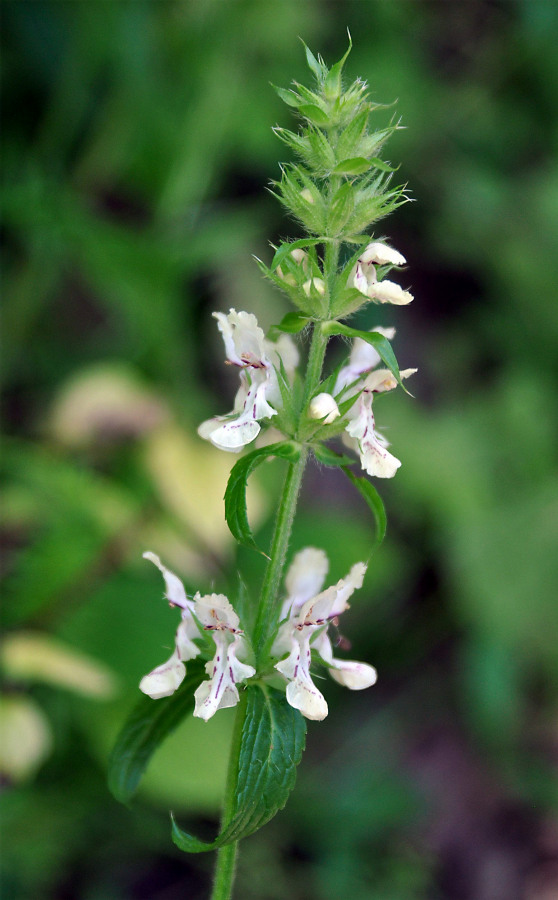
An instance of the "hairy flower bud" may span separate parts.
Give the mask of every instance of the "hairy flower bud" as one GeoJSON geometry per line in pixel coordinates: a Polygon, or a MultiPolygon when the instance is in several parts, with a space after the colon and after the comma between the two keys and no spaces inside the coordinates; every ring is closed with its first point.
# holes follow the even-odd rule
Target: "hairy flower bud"
{"type": "Polygon", "coordinates": [[[313,196],[311,192],[308,188],[304,188],[300,193],[300,197],[306,202],[312,205],[315,201],[313,196]]]}
{"type": "Polygon", "coordinates": [[[313,419],[323,419],[325,424],[330,424],[340,415],[338,407],[336,402],[332,395],[326,392],[322,392],[313,398],[309,406],[309,416],[313,419]]]}
{"type": "Polygon", "coordinates": [[[320,278],[312,278],[305,282],[303,286],[303,290],[307,296],[310,296],[313,291],[317,293],[322,296],[325,294],[325,282],[320,278]]]}

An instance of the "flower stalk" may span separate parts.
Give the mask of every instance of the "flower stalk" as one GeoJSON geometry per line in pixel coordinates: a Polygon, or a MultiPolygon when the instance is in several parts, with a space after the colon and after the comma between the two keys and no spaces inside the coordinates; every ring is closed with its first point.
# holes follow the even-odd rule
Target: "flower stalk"
{"type": "MultiPolygon", "coordinates": [[[[376,427],[375,398],[394,389],[417,370],[400,371],[390,343],[396,329],[357,330],[341,322],[365,304],[407,305],[413,294],[385,276],[407,263],[402,253],[366,230],[406,200],[404,188],[390,185],[394,169],[377,155],[398,124],[372,132],[368,122],[377,107],[368,100],[365,83],[358,79],[344,90],[341,76],[349,52],[330,69],[306,47],[307,61],[317,83],[312,90],[298,84],[277,92],[302,120],[298,133],[277,127],[274,132],[298,156],[298,162],[283,165],[274,192],[287,211],[299,221],[306,237],[279,245],[270,266],[258,260],[262,272],[292,301],[296,309],[266,335],[252,313],[234,310],[213,313],[225,346],[226,361],[240,379],[231,413],[210,418],[199,426],[198,435],[220,450],[237,455],[254,444],[232,467],[225,497],[225,515],[232,534],[242,544],[258,549],[249,526],[245,499],[246,483],[251,471],[266,458],[283,458],[287,467],[263,581],[250,631],[226,596],[217,593],[188,595],[180,579],[152,552],[144,554],[163,574],[168,602],[181,613],[171,657],[142,678],[140,689],[157,703],[179,703],[205,722],[223,708],[236,706],[221,827],[215,841],[205,844],[173,824],[173,841],[186,852],[218,851],[212,900],[228,900],[232,897],[238,842],[261,826],[286,802],[303,749],[306,720],[320,721],[328,715],[327,701],[313,680],[313,668],[322,665],[333,679],[350,690],[364,690],[376,682],[376,670],[368,663],[337,656],[329,631],[349,607],[348,599],[363,587],[367,564],[356,560],[344,577],[324,589],[329,564],[324,550],[311,546],[297,553],[284,575],[304,470],[311,455],[326,465],[339,466],[365,499],[375,517],[380,541],[385,529],[385,513],[378,493],[366,477],[351,472],[352,458],[326,445],[339,437],[369,477],[392,478],[401,465],[376,427]],[[324,378],[323,372],[329,340],[337,334],[354,339],[348,360],[324,378]],[[305,374],[297,374],[300,353],[293,336],[302,331],[311,334],[305,374]],[[271,443],[263,436],[267,426],[280,436],[271,443]],[[180,693],[186,684],[192,693],[190,708],[180,693]],[[186,665],[193,661],[194,675],[186,677],[186,665]]],[[[145,743],[151,733],[149,715],[141,711],[142,734],[135,720],[122,739],[122,766],[131,766],[130,740],[137,742],[140,769],[146,763],[145,743]]],[[[335,645],[346,651],[351,643],[339,636],[335,645]]],[[[161,719],[172,727],[173,713],[161,719]]],[[[158,718],[156,733],[164,733],[158,718]]]]}
{"type": "Polygon", "coordinates": [[[270,550],[270,554],[264,578],[258,609],[258,613],[254,629],[253,642],[257,662],[262,665],[268,653],[277,622],[277,599],[282,578],[296,510],[297,502],[309,451],[301,446],[299,460],[290,464],[285,479],[270,550]]]}

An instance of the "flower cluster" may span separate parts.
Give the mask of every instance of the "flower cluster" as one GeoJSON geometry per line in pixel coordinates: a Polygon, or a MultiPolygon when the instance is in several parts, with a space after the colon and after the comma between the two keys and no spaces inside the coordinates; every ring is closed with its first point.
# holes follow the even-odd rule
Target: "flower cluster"
{"type": "MultiPolygon", "coordinates": [[[[271,419],[283,405],[276,370],[281,366],[287,377],[292,377],[298,361],[298,351],[289,335],[282,335],[276,343],[267,340],[254,315],[230,309],[229,314],[213,313],[224,340],[228,363],[239,367],[241,384],[235,399],[233,411],[228,416],[218,416],[203,422],[198,431],[201,437],[209,440],[220,449],[237,452],[256,438],[260,432],[262,420],[271,419]]],[[[387,450],[389,443],[376,429],[372,406],[373,394],[393,390],[398,383],[389,369],[377,368],[381,358],[375,348],[360,338],[356,338],[348,362],[339,372],[332,395],[322,391],[312,398],[308,408],[308,416],[329,426],[340,415],[338,403],[354,396],[354,402],[344,414],[346,424],[344,442],[358,453],[362,467],[370,476],[391,478],[402,463],[387,450]]],[[[412,295],[390,280],[378,280],[377,266],[403,266],[406,261],[402,253],[376,240],[367,246],[349,272],[348,284],[370,299],[383,303],[406,304],[413,300],[412,295]]],[[[294,284],[308,272],[308,255],[303,251],[295,248],[287,259],[288,271],[278,270],[281,280],[294,284]]],[[[325,286],[321,279],[313,278],[301,285],[303,291],[308,294],[315,290],[323,293],[325,286]]],[[[395,329],[377,327],[374,331],[392,340],[395,329]]],[[[407,369],[400,372],[401,378],[409,377],[417,369],[407,369]]]]}
{"type": "Polygon", "coordinates": [[[209,679],[202,682],[194,693],[195,703],[194,715],[206,721],[219,709],[235,706],[239,699],[237,684],[253,676],[256,670],[238,659],[238,655],[247,656],[248,647],[239,626],[239,618],[227,598],[220,593],[201,596],[198,592],[192,600],[188,600],[182,581],[161,563],[158,555],[148,552],[143,555],[160,569],[165,581],[167,598],[171,606],[179,607],[182,612],[175,639],[175,650],[168,660],[145,676],[140,683],[140,689],[154,700],[169,696],[177,690],[186,675],[185,662],[198,656],[202,650],[193,642],[203,636],[204,632],[210,632],[215,645],[215,655],[205,666],[209,679]]]}
{"type": "Polygon", "coordinates": [[[252,314],[231,309],[228,315],[218,312],[213,314],[223,337],[228,363],[239,368],[241,383],[235,398],[233,410],[229,415],[215,417],[204,422],[198,428],[199,435],[221,449],[237,453],[247,444],[254,440],[260,432],[260,421],[274,416],[281,405],[281,399],[276,370],[280,359],[287,374],[292,373],[298,362],[298,352],[289,335],[282,335],[276,343],[265,339],[263,331],[258,325],[256,317],[252,314]]]}
{"type": "MultiPolygon", "coordinates": [[[[288,703],[309,719],[322,720],[327,716],[328,708],[325,699],[311,679],[312,650],[335,680],[354,691],[374,685],[377,676],[374,668],[368,664],[335,658],[328,629],[349,606],[348,599],[362,584],[366,568],[364,563],[355,564],[347,576],[325,590],[321,591],[328,571],[328,561],[324,551],[313,548],[307,548],[296,555],[286,577],[287,597],[283,604],[279,628],[271,650],[271,657],[281,660],[274,665],[287,681],[286,695],[288,703]]],[[[169,696],[178,689],[186,674],[185,662],[198,656],[202,649],[194,642],[210,632],[215,645],[215,654],[205,667],[209,678],[196,688],[194,715],[206,721],[218,710],[236,705],[239,699],[238,684],[256,675],[256,669],[237,657],[247,657],[249,650],[236,613],[227,598],[223,594],[197,595],[189,601],[181,580],[163,565],[156,554],[148,552],[143,555],[158,567],[165,580],[166,596],[171,606],[181,608],[181,619],[175,637],[175,648],[169,659],[141,679],[140,689],[154,700],[169,696]]]]}
{"type": "MultiPolygon", "coordinates": [[[[374,394],[388,391],[397,387],[397,380],[387,368],[376,368],[380,362],[380,356],[373,346],[361,338],[356,338],[347,364],[340,369],[334,387],[333,394],[322,392],[312,399],[309,409],[309,416],[329,424],[339,417],[338,403],[354,397],[355,401],[345,414],[346,421],[344,443],[359,454],[362,468],[371,476],[386,478],[393,477],[402,463],[387,450],[389,444],[385,437],[376,430],[372,404],[374,394]]],[[[407,304],[413,299],[412,295],[393,282],[386,279],[378,282],[376,265],[402,266],[407,261],[399,252],[379,241],[368,244],[350,273],[350,280],[353,286],[370,299],[397,304],[407,304]]],[[[390,340],[395,336],[395,328],[382,328],[378,326],[372,330],[390,340]]],[[[400,372],[401,379],[406,378],[415,373],[417,369],[405,369],[400,372]]]]}
{"type": "Polygon", "coordinates": [[[361,690],[374,684],[377,678],[376,670],[369,664],[335,658],[328,631],[330,624],[337,625],[338,617],[349,608],[348,599],[362,584],[366,568],[363,562],[355,564],[347,576],[322,592],[328,569],[328,562],[325,552],[311,547],[303,550],[296,555],[286,577],[287,597],[283,604],[280,626],[271,651],[274,657],[287,656],[274,666],[287,680],[286,696],[288,703],[309,719],[322,720],[328,715],[327,702],[312,680],[310,673],[313,650],[320,662],[327,667],[332,678],[352,690],[361,690]]]}

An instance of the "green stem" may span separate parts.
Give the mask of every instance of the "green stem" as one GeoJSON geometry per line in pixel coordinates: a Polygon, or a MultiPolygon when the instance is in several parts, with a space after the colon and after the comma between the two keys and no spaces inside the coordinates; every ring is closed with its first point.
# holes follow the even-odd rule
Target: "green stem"
{"type": "Polygon", "coordinates": [[[278,511],[270,552],[270,557],[265,574],[254,631],[253,642],[255,652],[259,663],[268,642],[271,637],[277,616],[276,601],[280,585],[301,483],[308,453],[306,447],[301,447],[301,454],[296,462],[290,463],[284,483],[282,496],[278,511]]]}
{"type": "MultiPolygon", "coordinates": [[[[285,480],[270,550],[270,556],[264,578],[253,635],[253,645],[258,669],[266,664],[277,621],[277,602],[302,479],[308,456],[308,447],[301,445],[300,457],[296,462],[290,463],[285,480]]],[[[236,718],[230,753],[222,826],[228,825],[233,815],[242,733],[246,706],[245,697],[241,696],[236,718]]],[[[328,338],[321,330],[319,322],[314,327],[306,374],[303,401],[301,407],[304,415],[308,403],[319,385],[328,338]]],[[[219,849],[211,900],[230,900],[234,881],[238,843],[234,842],[219,849]]],[[[339,241],[332,241],[326,245],[324,264],[324,276],[330,297],[337,270],[339,254],[339,241]]]]}
{"type": "MultiPolygon", "coordinates": [[[[241,691],[240,700],[237,706],[234,726],[231,743],[226,786],[221,826],[221,830],[229,824],[233,816],[235,804],[242,734],[246,711],[246,697],[245,692],[241,691]]],[[[234,883],[238,842],[234,842],[221,847],[217,852],[217,860],[215,870],[213,888],[210,900],[230,900],[234,883]]]]}
{"type": "Polygon", "coordinates": [[[325,353],[328,341],[328,337],[324,336],[321,330],[320,323],[317,323],[314,328],[308,360],[304,389],[304,393],[302,407],[303,411],[319,385],[325,353]]]}
{"type": "MultiPolygon", "coordinates": [[[[295,463],[290,464],[285,480],[270,551],[270,557],[264,578],[253,638],[253,644],[258,664],[265,664],[267,654],[277,621],[277,601],[287,554],[302,478],[308,455],[308,449],[302,445],[300,457],[295,463]]],[[[321,333],[320,325],[315,325],[307,366],[303,404],[303,410],[319,384],[328,338],[321,333]]]]}

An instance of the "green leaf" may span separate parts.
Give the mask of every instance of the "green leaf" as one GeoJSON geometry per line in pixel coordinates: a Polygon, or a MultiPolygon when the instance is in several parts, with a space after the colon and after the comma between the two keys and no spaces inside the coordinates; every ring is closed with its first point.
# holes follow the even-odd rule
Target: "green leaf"
{"type": "Polygon", "coordinates": [[[362,476],[356,476],[351,470],[342,465],[342,470],[364,498],[372,512],[376,523],[376,544],[380,544],[383,540],[385,536],[387,525],[387,519],[384,504],[378,492],[368,479],[362,476]]]}
{"type": "Polygon", "coordinates": [[[255,542],[248,522],[246,502],[246,488],[247,480],[252,471],[266,459],[272,456],[280,457],[291,462],[298,460],[300,453],[300,446],[293,442],[281,442],[256,450],[241,458],[233,467],[230,474],[225,494],[225,516],[229,529],[237,541],[260,552],[255,542]]]}
{"type": "Polygon", "coordinates": [[[292,107],[298,107],[300,102],[300,98],[291,90],[285,89],[272,84],[271,85],[281,99],[288,105],[292,107]]]}
{"type": "Polygon", "coordinates": [[[278,365],[274,366],[282,402],[282,407],[277,418],[277,428],[283,433],[294,433],[297,423],[298,416],[297,415],[298,406],[295,406],[295,391],[294,384],[290,380],[281,357],[278,357],[278,365]]]}
{"type": "Polygon", "coordinates": [[[367,103],[362,110],[352,118],[346,128],[339,136],[336,147],[336,151],[339,159],[348,159],[357,156],[364,157],[367,155],[362,152],[362,137],[365,131],[370,113],[369,105],[367,103]]]}
{"type": "Polygon", "coordinates": [[[361,338],[374,347],[390,371],[394,376],[401,387],[408,393],[401,380],[399,369],[395,355],[388,340],[378,332],[371,332],[354,329],[339,322],[329,322],[322,325],[323,332],[327,335],[341,335],[353,338],[361,338]]]}
{"type": "Polygon", "coordinates": [[[330,125],[330,120],[328,114],[318,106],[314,104],[304,104],[299,106],[299,113],[301,114],[315,124],[320,125],[330,125]]]}
{"type": "Polygon", "coordinates": [[[335,99],[340,95],[341,89],[341,76],[344,65],[352,49],[352,41],[350,33],[348,33],[349,41],[349,45],[347,50],[341,59],[332,67],[327,76],[324,85],[324,92],[328,99],[335,99]]]}
{"type": "Polygon", "coordinates": [[[373,157],[368,160],[369,164],[382,171],[392,173],[396,171],[398,167],[396,168],[391,167],[389,164],[377,157],[373,157]]]}
{"type": "Polygon", "coordinates": [[[371,166],[371,162],[363,157],[355,157],[353,158],[345,159],[337,164],[333,170],[333,174],[338,174],[357,175],[366,172],[371,166]]]}
{"type": "Polygon", "coordinates": [[[298,306],[302,310],[303,314],[310,316],[313,312],[313,304],[298,285],[292,285],[283,278],[280,277],[260,259],[254,258],[262,274],[290,298],[294,305],[298,306]]]}
{"type": "Polygon", "coordinates": [[[296,779],[296,767],[300,761],[305,743],[306,723],[301,714],[288,705],[284,693],[260,684],[253,684],[246,687],[246,713],[242,731],[234,809],[230,822],[213,842],[203,842],[181,829],[173,819],[172,826],[172,837],[175,844],[185,852],[205,852],[239,840],[253,833],[265,824],[285,805],[296,779]]]}
{"type": "Polygon", "coordinates": [[[327,466],[338,466],[343,467],[354,464],[355,460],[343,454],[338,453],[323,444],[316,444],[312,449],[317,460],[327,466]]]}
{"type": "Polygon", "coordinates": [[[309,317],[297,312],[291,312],[286,314],[278,325],[274,326],[272,330],[293,334],[299,333],[311,320],[309,317]]]}
{"type": "Polygon", "coordinates": [[[309,67],[314,74],[317,80],[320,81],[322,76],[324,67],[321,65],[312,52],[302,39],[301,40],[305,50],[307,63],[309,67]]]}
{"type": "Polygon", "coordinates": [[[341,230],[346,223],[354,208],[354,187],[350,181],[346,181],[336,192],[332,200],[327,225],[329,234],[333,236],[338,236],[341,230]]]}
{"type": "Polygon", "coordinates": [[[188,663],[186,676],[179,689],[170,697],[155,700],[143,695],[121,730],[108,762],[108,782],[109,788],[116,799],[124,803],[129,803],[135,792],[141,777],[152,755],[163,741],[194,708],[194,690],[204,678],[204,670],[203,663],[197,661],[188,663]]]}

